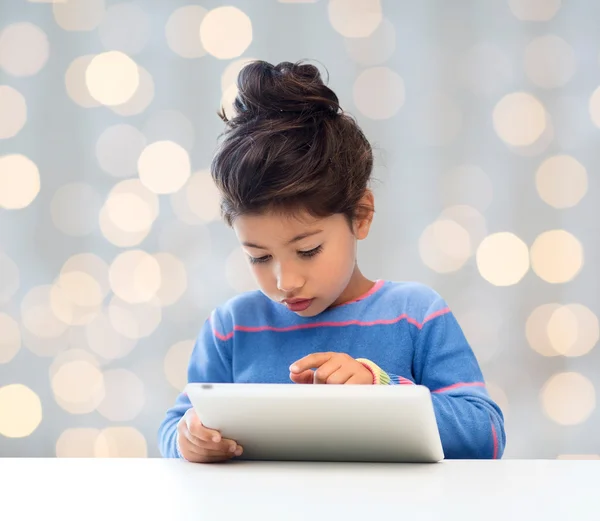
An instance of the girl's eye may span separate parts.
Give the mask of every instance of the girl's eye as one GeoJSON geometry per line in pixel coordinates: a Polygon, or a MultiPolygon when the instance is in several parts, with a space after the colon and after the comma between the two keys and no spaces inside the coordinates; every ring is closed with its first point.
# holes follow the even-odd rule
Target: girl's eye
{"type": "Polygon", "coordinates": [[[259,264],[268,262],[270,260],[270,256],[268,255],[258,258],[257,258],[249,256],[250,262],[252,264],[259,264]]]}
{"type": "Polygon", "coordinates": [[[309,258],[314,256],[318,254],[322,251],[322,245],[319,245],[319,246],[311,250],[305,251],[300,251],[299,253],[302,257],[309,258]]]}

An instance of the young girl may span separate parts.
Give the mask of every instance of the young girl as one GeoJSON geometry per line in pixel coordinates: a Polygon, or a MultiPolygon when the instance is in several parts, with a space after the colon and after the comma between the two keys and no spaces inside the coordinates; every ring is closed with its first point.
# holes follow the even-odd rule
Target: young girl
{"type": "MultiPolygon", "coordinates": [[[[234,230],[245,252],[260,290],[241,294],[214,310],[201,329],[189,363],[188,378],[190,382],[400,385],[420,384],[429,387],[446,458],[501,458],[505,444],[503,414],[488,394],[478,363],[451,310],[435,291],[419,283],[370,280],[359,270],[356,255],[357,241],[367,238],[374,211],[374,197],[368,187],[373,165],[371,146],[353,119],[341,111],[336,94],[322,82],[318,69],[313,65],[256,61],[247,65],[239,74],[234,118],[228,119],[221,113],[227,127],[212,164],[212,175],[222,197],[222,216],[234,230]]],[[[221,462],[243,454],[243,447],[201,424],[185,394],[180,395],[159,428],[159,445],[163,457],[180,457],[193,462],[221,462]]]]}

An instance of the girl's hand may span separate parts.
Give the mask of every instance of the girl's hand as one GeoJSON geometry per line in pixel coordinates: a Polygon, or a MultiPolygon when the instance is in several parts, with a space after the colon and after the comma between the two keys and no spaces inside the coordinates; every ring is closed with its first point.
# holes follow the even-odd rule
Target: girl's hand
{"type": "Polygon", "coordinates": [[[290,366],[290,378],[294,383],[309,384],[374,384],[374,375],[366,366],[344,353],[326,352],[324,353],[315,353],[307,356],[297,361],[290,366]]]}

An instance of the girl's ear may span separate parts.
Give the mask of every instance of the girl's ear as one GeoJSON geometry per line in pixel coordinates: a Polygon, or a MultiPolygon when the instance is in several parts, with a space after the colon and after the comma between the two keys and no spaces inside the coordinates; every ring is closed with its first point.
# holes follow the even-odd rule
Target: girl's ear
{"type": "Polygon", "coordinates": [[[367,189],[359,202],[357,213],[353,223],[353,230],[355,237],[359,240],[365,239],[368,235],[374,215],[374,197],[371,190],[367,189]]]}

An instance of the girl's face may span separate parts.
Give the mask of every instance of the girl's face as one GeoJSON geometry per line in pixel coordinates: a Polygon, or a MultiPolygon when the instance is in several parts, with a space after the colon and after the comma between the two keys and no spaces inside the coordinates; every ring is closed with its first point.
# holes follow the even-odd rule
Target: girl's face
{"type": "Polygon", "coordinates": [[[355,220],[352,231],[345,216],[338,214],[325,218],[317,219],[305,213],[286,216],[274,213],[267,214],[238,216],[232,226],[248,258],[252,272],[263,293],[274,301],[286,306],[292,311],[304,317],[315,316],[330,307],[354,299],[367,291],[369,282],[359,272],[356,261],[357,240],[364,239],[368,234],[371,218],[355,220]]]}

